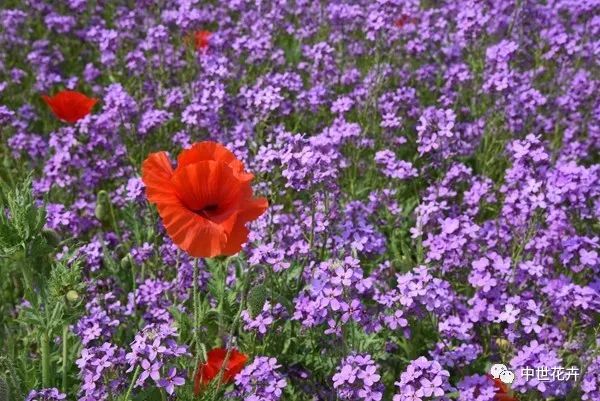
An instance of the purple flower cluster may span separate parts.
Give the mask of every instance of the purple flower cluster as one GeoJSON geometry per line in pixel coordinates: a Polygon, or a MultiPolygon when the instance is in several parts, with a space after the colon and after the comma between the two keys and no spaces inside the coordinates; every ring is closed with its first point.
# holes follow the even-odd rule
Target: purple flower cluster
{"type": "Polygon", "coordinates": [[[415,360],[411,361],[404,372],[400,376],[400,380],[395,383],[400,392],[393,396],[393,401],[411,401],[434,400],[441,400],[446,393],[451,391],[449,380],[450,375],[448,371],[443,369],[441,365],[436,361],[432,361],[428,360],[424,357],[420,357],[415,360]]]}
{"type": "MultiPolygon", "coordinates": [[[[192,393],[196,363],[209,349],[231,341],[252,361],[236,379],[235,399],[264,400],[290,399],[419,400],[491,401],[494,386],[482,368],[501,359],[511,370],[571,364],[585,367],[580,381],[543,381],[517,376],[510,389],[528,399],[600,399],[597,322],[600,311],[600,161],[599,7],[596,1],[438,0],[212,1],[189,0],[85,1],[22,0],[0,4],[0,181],[9,184],[32,174],[35,200],[46,207],[46,227],[60,236],[60,247],[49,258],[83,266],[78,301],[68,303],[67,344],[78,349],[77,362],[69,361],[67,398],[83,401],[121,399],[130,386],[132,398],[157,390],[173,398],[192,393]],[[210,139],[230,149],[254,176],[253,191],[269,200],[268,210],[248,227],[248,240],[221,283],[216,261],[196,261],[172,243],[154,207],[146,201],[141,165],[151,152],[166,150],[173,161],[181,150],[210,139]],[[97,100],[90,114],[72,124],[59,120],[40,98],[66,89],[79,91],[97,100]],[[243,280],[268,285],[272,298],[255,308],[244,305],[243,280]],[[203,309],[194,311],[194,292],[203,309]],[[100,202],[99,192],[108,194],[106,204],[100,202]]],[[[12,289],[13,277],[0,287],[6,319],[0,325],[0,350],[14,337],[33,377],[28,383],[41,383],[41,362],[31,335],[14,335],[24,327],[16,318],[30,304],[17,284],[13,301],[3,293],[12,289]]],[[[32,391],[29,401],[66,398],[50,389],[32,391]]],[[[50,345],[52,369],[62,357],[58,343],[50,345]]],[[[18,265],[1,258],[0,271],[13,271],[18,265]]],[[[33,293],[42,297],[48,280],[42,279],[33,293]]],[[[52,378],[43,387],[59,386],[61,378],[52,378]]]]}
{"type": "Polygon", "coordinates": [[[488,376],[474,375],[472,376],[468,376],[461,380],[457,385],[459,393],[458,401],[489,401],[493,400],[496,393],[496,389],[492,380],[488,376]]]}
{"type": "Polygon", "coordinates": [[[25,401],[57,401],[64,400],[67,398],[66,394],[62,393],[56,388],[49,388],[51,389],[32,390],[28,395],[25,401]]]}
{"type": "Polygon", "coordinates": [[[272,326],[275,321],[287,317],[286,309],[279,303],[273,304],[267,300],[263,306],[262,310],[256,316],[252,316],[251,312],[247,310],[242,311],[241,317],[244,322],[244,329],[248,331],[253,331],[258,332],[259,335],[265,335],[268,331],[272,332],[272,326]]]}
{"type": "Polygon", "coordinates": [[[109,399],[112,394],[117,394],[124,389],[127,384],[124,374],[125,368],[125,351],[117,346],[106,342],[99,346],[84,348],[79,358],[76,363],[80,371],[80,375],[82,384],[79,396],[79,401],[104,401],[109,399]]]}
{"type": "Polygon", "coordinates": [[[175,340],[177,336],[176,329],[167,324],[157,325],[152,324],[147,326],[140,332],[136,335],[131,347],[131,351],[125,355],[125,359],[129,367],[126,372],[131,372],[138,368],[142,368],[135,384],[136,387],[144,387],[151,381],[156,385],[162,387],[171,395],[174,391],[174,387],[182,385],[185,381],[183,377],[177,375],[177,371],[175,367],[171,367],[168,371],[166,366],[173,362],[179,357],[187,354],[187,350],[185,346],[179,346],[175,340]]]}
{"type": "Polygon", "coordinates": [[[341,335],[342,326],[351,321],[360,322],[365,316],[364,306],[360,299],[360,295],[368,290],[371,285],[371,281],[363,277],[363,273],[358,260],[347,256],[344,260],[334,260],[323,262],[313,268],[308,287],[295,301],[295,311],[292,319],[301,321],[304,327],[312,327],[323,324],[327,325],[326,332],[341,335]]]}
{"type": "Polygon", "coordinates": [[[582,379],[582,384],[581,386],[583,391],[582,400],[587,401],[591,401],[596,399],[600,399],[600,357],[596,356],[591,362],[588,366],[586,370],[582,379]]]}
{"type": "Polygon", "coordinates": [[[383,386],[380,382],[381,377],[378,371],[378,366],[369,354],[364,355],[358,354],[356,355],[350,355],[342,360],[335,373],[332,378],[334,387],[336,391],[338,398],[342,400],[352,400],[381,401],[383,394],[383,386]]]}
{"type": "Polygon", "coordinates": [[[275,357],[257,356],[251,364],[244,368],[235,378],[235,384],[236,388],[232,395],[230,394],[231,399],[249,401],[276,401],[281,399],[285,388],[287,384],[287,380],[279,371],[280,366],[275,357]]]}

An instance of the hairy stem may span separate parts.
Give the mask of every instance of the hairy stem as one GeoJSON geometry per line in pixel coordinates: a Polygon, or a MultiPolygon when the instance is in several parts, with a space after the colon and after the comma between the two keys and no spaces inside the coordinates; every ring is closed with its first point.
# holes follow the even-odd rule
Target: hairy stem
{"type": "Polygon", "coordinates": [[[200,313],[199,308],[200,310],[198,291],[199,261],[197,258],[194,262],[193,275],[193,281],[192,285],[193,291],[193,303],[194,325],[193,331],[194,335],[195,342],[196,356],[195,362],[194,373],[193,378],[195,378],[198,372],[198,367],[201,360],[202,350],[200,338],[200,318],[199,320],[200,313]]]}
{"type": "Polygon", "coordinates": [[[50,340],[48,335],[49,334],[45,333],[41,335],[41,342],[40,346],[42,367],[42,384],[45,389],[51,387],[51,381],[50,346],[49,342],[50,340]]]}
{"type": "Polygon", "coordinates": [[[66,323],[63,328],[62,337],[62,389],[63,393],[67,393],[68,379],[68,363],[67,359],[68,351],[68,327],[66,323]]]}

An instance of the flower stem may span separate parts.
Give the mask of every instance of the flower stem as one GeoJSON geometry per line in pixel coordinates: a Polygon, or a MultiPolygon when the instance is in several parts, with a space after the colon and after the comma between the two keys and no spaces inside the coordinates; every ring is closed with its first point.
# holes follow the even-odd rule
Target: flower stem
{"type": "Polygon", "coordinates": [[[199,318],[200,312],[199,310],[200,308],[198,296],[198,289],[199,263],[199,259],[195,259],[194,263],[193,274],[193,281],[192,285],[193,291],[193,303],[194,325],[194,330],[193,328],[195,343],[196,352],[196,356],[193,379],[195,378],[198,372],[198,368],[202,352],[200,338],[200,323],[199,318]]]}
{"type": "Polygon", "coordinates": [[[218,345],[225,345],[223,339],[224,331],[225,327],[224,320],[224,308],[225,300],[227,285],[227,275],[228,271],[227,266],[228,266],[229,258],[227,258],[221,264],[223,279],[222,285],[218,307],[218,341],[221,343],[218,345]]]}
{"type": "Polygon", "coordinates": [[[132,390],[134,385],[137,380],[138,376],[140,372],[140,367],[138,364],[135,371],[131,382],[126,393],[124,401],[129,401],[132,390]]]}
{"type": "Polygon", "coordinates": [[[63,393],[67,392],[68,379],[67,368],[68,363],[67,359],[68,351],[68,327],[66,323],[63,328],[62,339],[62,389],[63,393]]]}
{"type": "MultiPolygon", "coordinates": [[[[242,273],[242,284],[241,291],[240,304],[237,313],[231,326],[228,334],[228,338],[232,339],[235,334],[238,326],[241,319],[241,315],[245,307],[247,295],[249,288],[251,273],[250,269],[245,273],[246,274],[242,273]]],[[[223,374],[224,376],[225,369],[229,361],[232,350],[232,347],[227,346],[227,352],[217,378],[217,389],[219,389],[221,384],[223,374]]]]}
{"type": "Polygon", "coordinates": [[[42,367],[42,384],[45,389],[51,387],[50,366],[50,346],[49,342],[50,340],[47,334],[41,334],[41,342],[40,347],[42,367]]]}

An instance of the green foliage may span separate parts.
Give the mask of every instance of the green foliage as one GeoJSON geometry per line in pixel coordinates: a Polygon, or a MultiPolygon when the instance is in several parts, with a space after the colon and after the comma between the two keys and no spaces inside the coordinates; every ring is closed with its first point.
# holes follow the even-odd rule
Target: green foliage
{"type": "Polygon", "coordinates": [[[8,384],[4,376],[0,375],[0,401],[9,401],[10,399],[10,390],[8,386],[8,384]]]}
{"type": "Polygon", "coordinates": [[[21,382],[16,373],[17,369],[9,358],[5,356],[0,356],[0,401],[5,400],[1,397],[4,395],[6,399],[12,401],[12,399],[8,396],[14,396],[14,399],[23,399],[23,395],[21,391],[21,382]]]}
{"type": "Polygon", "coordinates": [[[32,184],[31,177],[29,177],[14,188],[10,189],[5,187],[0,188],[2,199],[6,202],[0,206],[9,213],[0,213],[0,256],[9,257],[22,250],[35,255],[42,254],[48,250],[48,243],[41,233],[46,220],[46,213],[44,208],[37,206],[32,194],[31,187],[32,184]]]}

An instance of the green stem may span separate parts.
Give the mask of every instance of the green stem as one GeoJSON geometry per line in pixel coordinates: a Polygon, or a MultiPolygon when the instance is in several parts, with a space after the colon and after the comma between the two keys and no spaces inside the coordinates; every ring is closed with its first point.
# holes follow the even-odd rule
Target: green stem
{"type": "Polygon", "coordinates": [[[226,259],[221,265],[223,277],[222,287],[221,289],[219,302],[218,307],[218,338],[219,346],[224,346],[223,336],[224,332],[224,307],[225,299],[227,284],[227,267],[229,259],[226,259]]]}
{"type": "Polygon", "coordinates": [[[68,370],[67,372],[68,364],[67,358],[68,354],[68,325],[63,326],[62,341],[62,389],[63,393],[67,393],[68,377],[68,370]]]}
{"type": "Polygon", "coordinates": [[[199,309],[200,309],[198,294],[198,289],[199,263],[199,259],[196,259],[194,263],[193,274],[193,281],[192,285],[193,291],[193,304],[194,326],[193,330],[195,342],[196,354],[196,361],[194,369],[194,373],[193,378],[195,378],[198,372],[198,368],[202,352],[201,346],[200,335],[200,323],[199,319],[200,313],[199,309]]]}
{"type": "Polygon", "coordinates": [[[42,384],[45,389],[51,387],[51,379],[50,372],[51,368],[50,359],[50,347],[48,334],[44,333],[46,334],[42,334],[40,347],[42,363],[42,384]]]}
{"type": "Polygon", "coordinates": [[[138,365],[135,370],[134,375],[126,393],[124,401],[129,401],[132,390],[134,385],[137,380],[138,376],[140,372],[140,366],[138,365]]]}
{"type": "MultiPolygon", "coordinates": [[[[228,337],[229,339],[233,338],[238,326],[241,319],[241,315],[245,307],[247,295],[249,288],[250,279],[251,275],[251,271],[249,270],[243,275],[242,282],[240,304],[237,313],[231,326],[229,332],[228,337]]],[[[217,389],[219,389],[221,384],[222,378],[231,355],[232,348],[228,346],[227,352],[220,370],[218,375],[216,379],[217,385],[217,389]]]]}

